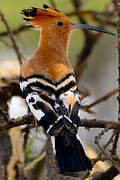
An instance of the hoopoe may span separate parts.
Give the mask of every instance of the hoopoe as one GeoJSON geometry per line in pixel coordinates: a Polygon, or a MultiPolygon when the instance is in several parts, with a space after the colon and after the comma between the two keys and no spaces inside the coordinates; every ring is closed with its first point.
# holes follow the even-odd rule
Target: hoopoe
{"type": "Polygon", "coordinates": [[[80,121],[80,96],[74,74],[73,70],[67,58],[70,33],[72,29],[80,28],[89,29],[106,33],[110,34],[114,34],[104,29],[82,24],[71,23],[71,20],[59,11],[53,8],[43,4],[43,9],[33,7],[30,9],[24,9],[21,13],[28,17],[22,19],[28,21],[32,24],[34,28],[40,30],[40,42],[38,47],[32,56],[28,61],[23,63],[21,67],[20,86],[23,95],[31,111],[36,119],[37,119],[38,125],[43,127],[50,135],[55,137],[55,143],[54,148],[56,152],[56,159],[61,172],[62,173],[85,171],[87,169],[92,171],[92,163],[86,155],[78,135],[78,121],[80,121]]]}

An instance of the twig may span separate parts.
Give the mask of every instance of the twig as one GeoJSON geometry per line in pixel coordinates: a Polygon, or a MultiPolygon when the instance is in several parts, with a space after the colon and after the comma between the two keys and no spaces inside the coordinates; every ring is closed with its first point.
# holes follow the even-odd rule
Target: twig
{"type": "Polygon", "coordinates": [[[109,159],[105,157],[99,155],[99,156],[96,157],[98,158],[91,159],[91,160],[93,164],[93,165],[97,163],[99,161],[104,161],[109,159]]]}
{"type": "MultiPolygon", "coordinates": [[[[30,28],[34,27],[29,25],[29,26],[24,25],[20,25],[19,27],[13,30],[11,30],[11,33],[15,35],[21,32],[26,30],[30,30],[30,28]]],[[[9,35],[9,32],[7,31],[2,32],[0,33],[0,37],[3,37],[9,35]]]]}
{"type": "MultiPolygon", "coordinates": [[[[96,33],[96,35],[92,33],[87,30],[82,29],[84,30],[83,31],[85,35],[85,41],[84,46],[82,50],[78,56],[78,60],[75,68],[75,73],[77,82],[79,82],[81,75],[83,71],[87,66],[86,61],[87,58],[91,52],[93,48],[93,47],[98,40],[99,36],[100,38],[101,33],[96,33]]],[[[72,0],[73,4],[75,8],[76,13],[77,12],[76,14],[80,22],[84,23],[85,25],[86,23],[86,22],[84,18],[80,16],[78,11],[82,10],[81,9],[82,4],[80,0],[72,0]]]]}
{"type": "Polygon", "coordinates": [[[14,48],[4,40],[0,38],[0,41],[6,45],[7,47],[12,48],[14,48]]]}
{"type": "Polygon", "coordinates": [[[86,29],[86,33],[84,29],[84,32],[85,33],[88,35],[85,35],[85,42],[82,50],[78,56],[78,60],[76,65],[75,68],[75,73],[77,82],[79,82],[81,77],[82,73],[87,66],[87,59],[91,53],[95,45],[98,41],[102,34],[100,33],[93,34],[93,33],[87,31],[86,29]]]}
{"type": "Polygon", "coordinates": [[[74,6],[76,11],[76,14],[77,16],[81,8],[82,4],[81,0],[72,0],[72,2],[74,6]]]}
{"type": "Polygon", "coordinates": [[[119,138],[119,131],[114,130],[116,131],[114,132],[115,134],[114,142],[113,143],[112,150],[110,151],[113,157],[118,156],[116,155],[117,151],[117,146],[119,138]]]}
{"type": "Polygon", "coordinates": [[[2,12],[0,11],[1,20],[2,20],[6,27],[9,34],[9,36],[13,45],[13,47],[15,51],[19,61],[20,65],[22,64],[21,55],[18,48],[12,33],[12,31],[11,31],[6,19],[5,18],[2,12]]]}
{"type": "Polygon", "coordinates": [[[23,172],[24,164],[24,155],[23,148],[21,140],[21,128],[19,127],[14,128],[10,129],[9,134],[9,135],[11,142],[12,150],[12,154],[9,162],[7,166],[7,168],[8,180],[16,180],[16,176],[18,173],[18,178],[19,176],[21,180],[25,180],[24,171],[23,172]]]}
{"type": "MultiPolygon", "coordinates": [[[[93,164],[94,164],[99,161],[104,161],[109,159],[107,157],[103,157],[102,153],[101,153],[97,156],[98,157],[92,160],[93,164]]],[[[105,145],[103,145],[104,151],[108,146],[109,144],[113,142],[113,138],[115,135],[115,131],[117,130],[114,130],[111,136],[105,145]]]]}
{"type": "Polygon", "coordinates": [[[81,109],[87,112],[91,112],[89,113],[93,112],[89,109],[99,104],[104,101],[108,101],[107,100],[118,92],[119,92],[119,91],[118,87],[117,89],[115,89],[105,95],[97,100],[90,104],[89,105],[81,106],[81,109]]]}
{"type": "Polygon", "coordinates": [[[105,12],[101,11],[89,10],[79,10],[81,9],[77,10],[76,12],[76,10],[65,14],[68,16],[72,16],[77,14],[78,12],[80,15],[85,14],[87,16],[92,15],[96,16],[109,17],[109,18],[115,16],[115,13],[114,12],[104,11],[105,12]]]}
{"type": "Polygon", "coordinates": [[[120,170],[119,163],[116,161],[109,155],[105,152],[103,147],[101,145],[100,147],[99,141],[102,137],[109,129],[109,125],[107,126],[106,127],[106,128],[99,133],[98,136],[95,137],[95,142],[94,140],[95,143],[98,147],[103,155],[107,158],[108,158],[109,161],[111,161],[113,166],[115,166],[115,167],[120,173],[120,170]]]}
{"type": "MultiPolygon", "coordinates": [[[[83,30],[83,31],[85,35],[85,42],[82,50],[78,56],[78,60],[76,65],[75,67],[75,71],[77,83],[78,81],[79,83],[82,73],[87,66],[87,60],[92,51],[94,46],[97,42],[101,36],[103,34],[99,33],[93,33],[87,30],[83,30]]],[[[73,3],[75,7],[76,14],[80,22],[84,23],[85,24],[86,24],[85,17],[83,17],[80,13],[81,9],[79,8],[83,5],[82,4],[80,0],[72,0],[73,3]]],[[[106,22],[108,21],[105,22],[98,18],[94,16],[94,20],[95,20],[99,21],[100,25],[100,27],[102,27],[110,23],[106,22]]],[[[107,10],[108,12],[110,11],[108,10],[107,10]]]]}
{"type": "MultiPolygon", "coordinates": [[[[24,150],[25,150],[27,143],[27,142],[29,135],[30,129],[29,128],[29,124],[26,128],[24,135],[24,139],[23,146],[24,150]]],[[[22,130],[22,132],[23,132],[23,131],[22,130]]]]}
{"type": "Polygon", "coordinates": [[[105,11],[107,12],[100,12],[89,10],[84,11],[83,9],[83,11],[81,10],[76,11],[78,10],[72,12],[70,13],[65,14],[68,16],[72,16],[78,14],[79,14],[79,17],[84,18],[88,17],[89,18],[96,21],[101,24],[101,23],[106,25],[115,26],[116,26],[116,23],[113,21],[108,20],[110,19],[103,19],[103,17],[101,18],[97,16],[99,15],[100,16],[105,16],[105,18],[109,17],[109,18],[114,16],[114,15],[113,11],[112,13],[105,11]]]}
{"type": "Polygon", "coordinates": [[[116,134],[114,130],[113,132],[107,143],[103,146],[104,150],[108,147],[109,144],[113,142],[113,138],[115,135],[116,134]]]}
{"type": "Polygon", "coordinates": [[[54,159],[52,144],[50,136],[48,134],[48,137],[46,149],[47,151],[46,156],[47,170],[48,171],[47,174],[47,179],[45,180],[56,180],[57,179],[56,175],[57,176],[56,170],[55,157],[54,159]]]}

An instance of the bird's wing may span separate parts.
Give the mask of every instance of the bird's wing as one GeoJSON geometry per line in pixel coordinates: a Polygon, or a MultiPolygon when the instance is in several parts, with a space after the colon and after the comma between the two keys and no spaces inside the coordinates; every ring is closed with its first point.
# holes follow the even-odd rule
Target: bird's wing
{"type": "Polygon", "coordinates": [[[80,101],[79,94],[73,71],[70,73],[66,74],[66,76],[62,77],[59,81],[55,82],[44,76],[40,75],[32,75],[26,78],[20,78],[20,87],[30,109],[33,114],[36,118],[38,122],[39,125],[42,125],[45,130],[52,135],[56,135],[65,127],[71,132],[69,133],[76,134],[77,132],[77,124],[78,120],[80,117],[80,101]]]}
{"type": "Polygon", "coordinates": [[[38,125],[42,125],[45,130],[47,131],[50,127],[57,119],[57,115],[54,108],[55,104],[54,95],[52,97],[51,94],[54,94],[55,90],[55,88],[52,82],[46,78],[42,77],[44,76],[36,75],[32,75],[34,76],[30,76],[27,78],[20,78],[20,88],[22,91],[22,93],[27,102],[28,105],[31,111],[37,120],[38,121],[38,125]]]}
{"type": "Polygon", "coordinates": [[[49,133],[52,135],[56,135],[60,132],[57,130],[61,130],[63,128],[63,124],[65,126],[70,133],[75,134],[77,133],[77,126],[78,122],[80,119],[80,97],[78,89],[75,78],[73,72],[72,72],[68,74],[57,83],[56,88],[57,86],[56,97],[56,101],[58,106],[56,108],[58,116],[58,118],[56,122],[49,128],[49,133]],[[61,129],[59,128],[60,129],[57,128],[61,126],[61,129]]]}

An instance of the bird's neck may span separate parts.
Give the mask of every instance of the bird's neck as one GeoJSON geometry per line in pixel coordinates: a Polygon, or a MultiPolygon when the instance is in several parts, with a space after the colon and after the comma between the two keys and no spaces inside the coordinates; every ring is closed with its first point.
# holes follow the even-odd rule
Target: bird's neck
{"type": "Polygon", "coordinates": [[[38,47],[34,54],[34,58],[38,59],[36,60],[42,63],[43,60],[43,62],[47,61],[48,63],[52,63],[61,61],[61,62],[65,63],[66,60],[67,62],[67,56],[69,41],[69,32],[63,34],[59,34],[55,32],[51,32],[47,29],[42,29],[44,30],[41,30],[40,38],[40,42],[38,47]]]}

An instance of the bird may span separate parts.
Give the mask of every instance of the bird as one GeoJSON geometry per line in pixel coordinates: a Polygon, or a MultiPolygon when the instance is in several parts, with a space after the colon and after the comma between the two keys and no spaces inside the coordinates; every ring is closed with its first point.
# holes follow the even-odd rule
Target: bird
{"type": "Polygon", "coordinates": [[[71,172],[78,172],[87,170],[91,171],[93,166],[91,160],[87,156],[85,152],[84,148],[78,134],[78,123],[80,120],[80,96],[77,83],[75,77],[73,69],[68,59],[68,49],[70,36],[72,29],[88,29],[114,35],[113,33],[101,28],[96,27],[84,24],[73,23],[68,17],[58,10],[51,7],[47,5],[43,4],[43,8],[32,7],[29,9],[23,9],[21,12],[22,15],[27,16],[24,19],[35,29],[40,31],[40,39],[38,47],[30,58],[21,65],[20,74],[20,87],[22,95],[25,99],[30,110],[37,121],[38,126],[42,126],[45,131],[52,137],[54,137],[53,147],[56,154],[56,161],[61,173],[64,174],[71,172]]]}

